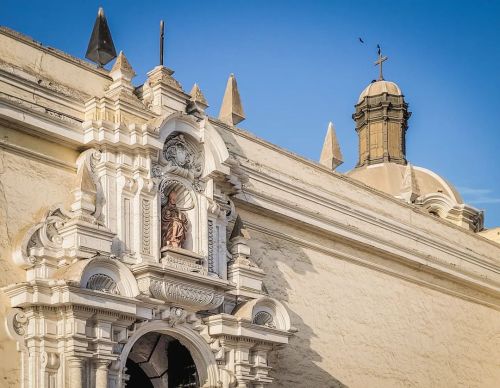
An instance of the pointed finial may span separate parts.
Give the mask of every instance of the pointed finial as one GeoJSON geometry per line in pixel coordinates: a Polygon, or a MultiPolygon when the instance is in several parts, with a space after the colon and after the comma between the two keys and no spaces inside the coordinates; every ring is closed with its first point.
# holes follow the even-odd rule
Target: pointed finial
{"type": "Polygon", "coordinates": [[[121,50],[110,72],[110,75],[113,79],[115,81],[118,79],[122,78],[126,79],[130,81],[136,74],[123,52],[121,50]]]}
{"type": "Polygon", "coordinates": [[[204,114],[205,109],[209,106],[206,99],[203,94],[196,82],[190,92],[191,97],[185,111],[189,114],[192,114],[201,119],[204,117],[205,113],[204,114]]]}
{"type": "Polygon", "coordinates": [[[238,237],[246,239],[250,239],[250,236],[243,223],[240,216],[238,214],[237,216],[229,240],[230,241],[238,237]]]}
{"type": "Polygon", "coordinates": [[[209,106],[207,101],[197,83],[195,83],[192,88],[190,93],[192,102],[196,103],[204,109],[205,109],[209,106]]]}
{"type": "Polygon", "coordinates": [[[104,12],[103,8],[100,6],[94,25],[86,53],[86,58],[96,63],[101,67],[109,63],[112,59],[116,58],[116,51],[104,12]]]}
{"type": "Polygon", "coordinates": [[[404,175],[402,180],[400,193],[398,197],[404,200],[409,203],[414,203],[416,199],[420,196],[419,188],[416,180],[414,170],[412,164],[408,163],[405,169],[404,175]]]}
{"type": "Polygon", "coordinates": [[[243,109],[237,85],[236,79],[233,73],[231,73],[229,78],[227,84],[222,104],[219,115],[219,119],[229,125],[233,126],[237,124],[245,119],[245,115],[243,109]]]}
{"type": "Polygon", "coordinates": [[[322,150],[319,163],[325,166],[330,169],[334,170],[343,163],[343,158],[338,141],[333,123],[329,121],[329,123],[322,150]]]}

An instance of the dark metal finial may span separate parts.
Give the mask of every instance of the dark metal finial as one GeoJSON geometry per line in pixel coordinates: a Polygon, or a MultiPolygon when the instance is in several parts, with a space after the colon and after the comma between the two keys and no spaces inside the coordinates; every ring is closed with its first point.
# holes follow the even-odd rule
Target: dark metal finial
{"type": "Polygon", "coordinates": [[[164,22],[162,19],[160,22],[160,66],[163,66],[164,46],[164,22]]]}
{"type": "Polygon", "coordinates": [[[92,32],[86,54],[86,58],[96,63],[101,67],[107,64],[117,56],[115,48],[103,9],[104,8],[100,7],[98,13],[92,32]]]}

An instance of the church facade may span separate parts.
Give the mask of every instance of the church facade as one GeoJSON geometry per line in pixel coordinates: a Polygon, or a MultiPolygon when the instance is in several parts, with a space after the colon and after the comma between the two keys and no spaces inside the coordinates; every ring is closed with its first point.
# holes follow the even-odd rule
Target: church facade
{"type": "Polygon", "coordinates": [[[204,113],[209,104],[196,84],[188,94],[166,66],[152,68],[144,85],[133,87],[134,69],[121,51],[109,71],[40,44],[12,30],[0,28],[0,235],[1,273],[0,386],[34,388],[202,387],[206,388],[325,387],[497,387],[500,381],[500,240],[498,230],[483,230],[483,212],[464,203],[455,187],[433,172],[406,161],[405,138],[410,112],[399,86],[381,77],[363,90],[352,114],[360,141],[358,166],[344,175],[334,170],[343,160],[332,124],[328,130],[320,163],[312,162],[273,145],[237,127],[245,115],[234,75],[230,75],[218,119],[204,113]]]}

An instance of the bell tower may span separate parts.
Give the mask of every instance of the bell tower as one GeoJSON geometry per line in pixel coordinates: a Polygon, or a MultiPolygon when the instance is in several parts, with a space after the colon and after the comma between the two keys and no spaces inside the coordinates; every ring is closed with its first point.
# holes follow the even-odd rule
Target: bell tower
{"type": "Polygon", "coordinates": [[[359,139],[359,158],[356,167],[387,162],[391,162],[406,165],[405,137],[408,126],[407,121],[411,114],[408,110],[408,106],[400,89],[396,83],[384,80],[382,72],[382,63],[388,58],[383,56],[379,47],[379,56],[375,64],[379,66],[379,79],[371,83],[363,90],[355,107],[355,112],[352,116],[356,124],[356,129],[359,139]]]}

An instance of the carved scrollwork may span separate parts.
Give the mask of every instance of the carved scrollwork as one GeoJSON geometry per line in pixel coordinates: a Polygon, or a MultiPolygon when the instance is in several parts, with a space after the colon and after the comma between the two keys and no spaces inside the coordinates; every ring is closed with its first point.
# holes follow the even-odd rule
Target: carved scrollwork
{"type": "Polygon", "coordinates": [[[162,300],[184,306],[192,307],[205,310],[211,310],[221,305],[224,297],[223,293],[212,289],[199,287],[189,284],[163,279],[152,279],[149,286],[149,289],[153,297],[162,300]]]}
{"type": "Polygon", "coordinates": [[[13,328],[16,334],[20,336],[24,336],[26,334],[26,330],[25,328],[28,321],[26,314],[22,311],[20,311],[14,314],[12,324],[13,324],[13,328]]]}
{"type": "Polygon", "coordinates": [[[104,292],[117,295],[119,294],[119,290],[117,285],[115,281],[109,276],[104,274],[99,273],[91,276],[87,282],[86,287],[88,289],[104,292]]]}
{"type": "Polygon", "coordinates": [[[175,134],[166,139],[163,151],[163,155],[167,163],[166,168],[167,172],[182,176],[186,178],[199,178],[203,171],[203,160],[197,148],[192,144],[186,140],[183,134],[175,134]]]}
{"type": "Polygon", "coordinates": [[[273,317],[269,312],[265,311],[260,311],[255,314],[255,315],[253,319],[253,323],[255,324],[264,326],[272,328],[276,328],[276,324],[275,323],[273,317]]]}
{"type": "Polygon", "coordinates": [[[15,251],[14,258],[17,264],[24,267],[28,267],[37,264],[41,257],[58,259],[62,254],[62,247],[63,239],[59,232],[60,228],[70,219],[70,216],[60,208],[56,208],[49,211],[42,222],[33,226],[20,241],[15,251]]]}

